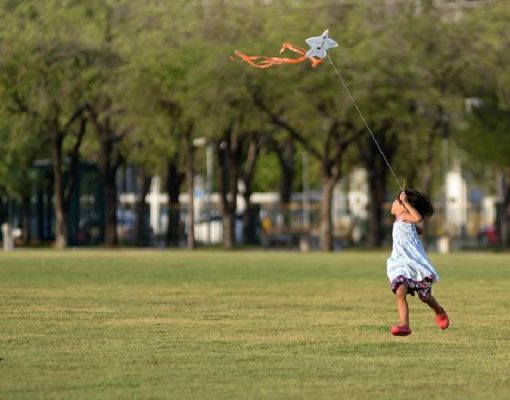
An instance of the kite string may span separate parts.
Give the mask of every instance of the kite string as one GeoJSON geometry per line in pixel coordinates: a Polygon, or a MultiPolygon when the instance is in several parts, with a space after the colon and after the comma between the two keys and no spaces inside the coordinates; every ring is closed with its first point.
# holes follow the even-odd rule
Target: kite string
{"type": "Polygon", "coordinates": [[[331,58],[327,52],[327,57],[341,83],[346,91],[351,100],[360,116],[366,128],[370,134],[372,139],[376,145],[384,160],[391,172],[397,184],[401,191],[404,191],[404,189],[400,183],[394,171],[381,148],[368,124],[357,103],[351,93],[348,87],[331,58]]]}

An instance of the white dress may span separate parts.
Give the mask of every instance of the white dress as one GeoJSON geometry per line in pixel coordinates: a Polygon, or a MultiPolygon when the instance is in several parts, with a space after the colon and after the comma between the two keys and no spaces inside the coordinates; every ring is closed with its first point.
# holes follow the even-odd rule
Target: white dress
{"type": "Polygon", "coordinates": [[[400,220],[396,220],[393,226],[392,239],[393,237],[393,246],[391,255],[387,261],[387,275],[393,287],[398,282],[404,281],[414,283],[416,287],[430,286],[439,279],[439,275],[426,255],[421,241],[418,235],[415,224],[406,222],[400,220]]]}

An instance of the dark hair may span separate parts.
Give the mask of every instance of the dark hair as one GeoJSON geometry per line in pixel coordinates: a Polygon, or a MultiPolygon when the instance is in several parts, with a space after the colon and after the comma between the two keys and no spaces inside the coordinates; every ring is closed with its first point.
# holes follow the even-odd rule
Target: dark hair
{"type": "Polygon", "coordinates": [[[434,213],[434,208],[429,198],[425,195],[416,190],[412,189],[405,189],[405,193],[407,197],[408,202],[417,210],[424,219],[430,218],[434,213]]]}

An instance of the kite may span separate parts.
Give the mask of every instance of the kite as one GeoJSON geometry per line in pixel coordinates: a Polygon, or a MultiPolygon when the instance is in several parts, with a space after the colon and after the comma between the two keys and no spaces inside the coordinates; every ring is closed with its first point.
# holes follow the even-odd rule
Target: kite
{"type": "Polygon", "coordinates": [[[327,50],[339,46],[336,42],[329,37],[329,29],[326,29],[321,36],[308,38],[305,42],[309,45],[310,49],[307,51],[292,44],[287,42],[283,43],[280,49],[279,54],[283,53],[285,50],[289,50],[302,56],[297,58],[257,56],[249,56],[238,50],[235,51],[235,54],[250,65],[257,68],[268,68],[275,65],[288,64],[297,64],[309,60],[314,68],[321,64],[327,54],[327,50]]]}
{"type": "Polygon", "coordinates": [[[306,53],[306,57],[314,57],[318,58],[323,59],[327,56],[327,50],[337,47],[339,45],[333,39],[329,38],[329,29],[326,29],[321,36],[312,37],[305,40],[305,42],[309,45],[310,49],[306,53]]]}
{"type": "MultiPolygon", "coordinates": [[[[281,57],[253,56],[249,56],[238,50],[233,53],[253,67],[262,69],[284,64],[295,64],[310,61],[313,68],[321,64],[326,57],[334,70],[340,82],[354,105],[371,137],[400,188],[403,192],[405,184],[401,185],[399,180],[376,139],[357,103],[340,73],[338,69],[329,55],[328,50],[338,46],[337,42],[329,37],[329,29],[327,29],[319,36],[311,37],[305,40],[306,44],[311,48],[305,50],[287,42],[283,43],[280,50],[280,54],[287,50],[297,53],[301,57],[293,58],[281,57]]],[[[235,58],[231,57],[232,61],[235,58]]]]}

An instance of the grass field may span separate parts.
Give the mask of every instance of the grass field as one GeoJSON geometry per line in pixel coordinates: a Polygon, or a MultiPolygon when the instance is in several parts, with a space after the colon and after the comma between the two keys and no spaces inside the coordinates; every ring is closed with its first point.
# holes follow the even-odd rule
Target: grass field
{"type": "Polygon", "coordinates": [[[510,399],[510,254],[474,254],[432,255],[432,259],[442,277],[433,292],[450,314],[451,328],[443,332],[435,326],[432,312],[416,298],[410,298],[412,335],[403,339],[390,336],[389,327],[398,320],[394,300],[385,276],[386,253],[345,252],[332,254],[263,252],[77,251],[31,251],[0,254],[0,399],[406,399],[510,399]]]}

